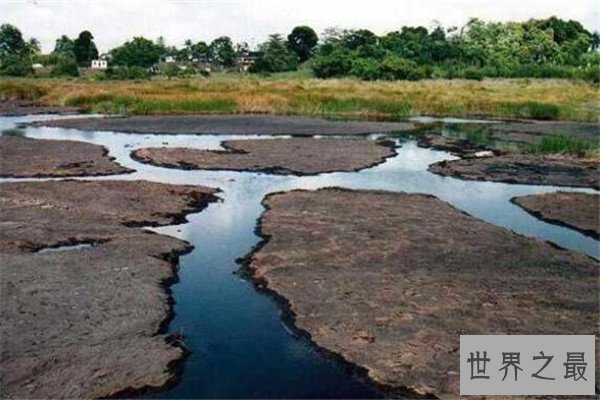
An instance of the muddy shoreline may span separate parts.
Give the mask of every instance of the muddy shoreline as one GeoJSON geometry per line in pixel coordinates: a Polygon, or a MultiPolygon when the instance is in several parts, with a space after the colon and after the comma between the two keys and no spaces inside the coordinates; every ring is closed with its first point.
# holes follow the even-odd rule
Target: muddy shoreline
{"type": "Polygon", "coordinates": [[[533,216],[546,222],[576,230],[587,236],[600,240],[600,195],[593,194],[558,192],[535,195],[531,195],[512,198],[510,201],[523,209],[533,216]]]}
{"type": "Polygon", "coordinates": [[[143,230],[135,227],[171,225],[185,221],[185,215],[200,211],[217,198],[213,189],[203,187],[160,184],[143,181],[66,181],[1,183],[0,211],[3,228],[0,232],[0,249],[2,280],[2,391],[3,398],[21,397],[107,397],[160,388],[175,383],[185,351],[179,345],[181,338],[165,336],[166,327],[173,314],[173,302],[168,287],[175,281],[178,256],[192,250],[192,245],[181,240],[143,230]],[[91,243],[92,247],[44,252],[38,250],[78,243],[91,243]]]}
{"type": "MultiPolygon", "coordinates": [[[[590,304],[571,309],[576,304],[560,306],[562,297],[593,289],[597,284],[596,261],[572,252],[556,249],[553,245],[520,236],[477,220],[430,196],[394,194],[386,192],[354,191],[339,188],[271,194],[264,199],[265,210],[256,228],[263,240],[242,263],[259,288],[283,298],[299,330],[308,332],[310,339],[319,347],[339,355],[368,374],[382,388],[396,388],[402,393],[424,396],[458,395],[457,375],[452,374],[454,363],[452,337],[442,333],[460,325],[465,333],[501,333],[506,325],[502,320],[519,315],[523,327],[513,327],[510,333],[515,334],[530,329],[558,333],[563,331],[549,316],[559,313],[588,330],[596,329],[585,321],[598,321],[593,315],[598,306],[590,304]],[[476,252],[467,253],[453,247],[432,251],[429,243],[425,254],[408,232],[415,234],[433,221],[410,218],[407,236],[394,237],[394,228],[385,222],[404,212],[411,213],[414,206],[423,215],[440,213],[422,203],[441,204],[447,218],[447,229],[456,230],[454,219],[465,220],[493,236],[505,237],[494,246],[526,250],[517,255],[499,250],[495,267],[503,270],[513,264],[512,258],[516,257],[527,278],[524,284],[540,298],[536,301],[527,294],[518,295],[519,290],[506,285],[506,271],[476,277],[463,262],[482,263],[476,252]],[[352,202],[363,196],[386,196],[410,199],[404,211],[370,202],[368,208],[382,211],[381,219],[375,211],[357,219],[347,214],[352,202]],[[388,268],[393,259],[394,268],[405,268],[404,261],[422,265],[414,271],[416,276],[407,275],[403,278],[414,282],[400,292],[386,287],[390,284],[373,283],[389,279],[401,288],[405,286],[388,268]],[[337,249],[333,254],[328,247],[364,242],[353,234],[367,235],[376,249],[354,248],[348,253],[337,249]],[[395,258],[385,241],[387,234],[393,240],[389,246],[404,246],[405,240],[409,240],[409,246],[402,251],[404,257],[395,258]],[[560,265],[570,275],[568,283],[547,269],[548,264],[560,265]],[[464,286],[473,284],[472,279],[490,287],[489,291],[469,293],[464,286]],[[531,323],[518,310],[533,309],[545,316],[531,323]],[[377,316],[373,319],[370,313],[380,314],[396,303],[401,317],[377,316]],[[384,234],[369,229],[365,217],[378,219],[384,234]],[[345,265],[357,263],[378,266],[366,272],[345,265]],[[454,274],[448,276],[435,266],[448,264],[454,274]],[[303,227],[311,221],[301,222],[299,218],[313,220],[310,238],[303,227]],[[412,306],[401,305],[408,300],[420,306],[403,320],[412,306]],[[429,289],[438,299],[435,307],[427,301],[429,289]],[[345,276],[343,270],[349,268],[349,273],[356,274],[358,286],[352,283],[352,275],[345,276]],[[432,356],[435,363],[419,364],[422,356],[427,360],[432,356]],[[516,296],[505,300],[503,291],[514,292],[516,296]],[[343,229],[352,220],[356,224],[366,226],[343,229]],[[338,235],[326,235],[328,223],[338,235]],[[314,201],[328,203],[321,220],[321,204],[314,201]],[[550,284],[554,289],[550,294],[540,288],[550,284]],[[419,335],[435,336],[420,343],[419,335]],[[431,311],[437,315],[433,321],[426,317],[431,311]],[[481,323],[477,329],[468,314],[481,323]],[[409,372],[402,366],[405,361],[412,365],[409,372]],[[480,315],[483,310],[492,313],[491,318],[480,315]],[[414,359],[402,361],[406,354],[413,354],[414,359]],[[553,307],[543,306],[546,297],[553,307]],[[419,327],[417,336],[409,326],[419,327]],[[382,269],[393,275],[378,275],[382,269]],[[429,259],[425,264],[418,261],[422,257],[429,259]],[[468,274],[461,280],[453,275],[468,274]],[[383,367],[389,363],[399,367],[383,367]],[[461,261],[453,265],[456,256],[461,261]],[[367,295],[355,297],[356,292],[367,295]],[[358,317],[347,316],[359,312],[358,317]],[[321,235],[328,240],[320,242],[321,235]],[[408,342],[410,350],[404,349],[408,342]]],[[[509,279],[511,285],[520,278],[509,279]]],[[[522,275],[516,270],[510,274],[522,275]]]]}
{"type": "Polygon", "coordinates": [[[600,163],[577,159],[572,157],[517,154],[508,154],[507,155],[479,158],[469,158],[447,161],[441,161],[430,165],[428,170],[434,174],[468,180],[503,182],[514,184],[543,185],[581,187],[600,189],[600,163]]]}
{"type": "Polygon", "coordinates": [[[357,171],[383,163],[388,158],[396,155],[395,143],[390,141],[380,141],[376,142],[364,140],[341,139],[290,138],[292,139],[243,140],[222,142],[223,150],[204,150],[189,148],[141,148],[130,153],[131,158],[142,163],[162,167],[189,170],[227,170],[243,172],[256,172],[283,175],[308,176],[322,173],[343,171],[350,172],[357,171]]]}
{"type": "Polygon", "coordinates": [[[255,270],[252,266],[253,257],[260,252],[263,247],[267,245],[272,236],[265,233],[262,226],[262,216],[272,208],[267,204],[270,197],[288,193],[284,191],[269,193],[261,202],[264,210],[256,221],[254,233],[261,240],[246,254],[235,261],[240,267],[236,274],[253,285],[255,290],[270,297],[280,308],[282,321],[293,334],[307,339],[316,350],[325,357],[331,358],[342,365],[352,374],[379,392],[383,398],[402,399],[427,399],[438,398],[431,393],[420,393],[408,387],[396,387],[373,380],[369,375],[368,369],[347,359],[341,354],[319,344],[313,337],[310,331],[302,328],[296,323],[296,314],[289,299],[277,291],[269,287],[268,282],[264,277],[258,277],[255,270]]]}
{"type": "Polygon", "coordinates": [[[282,135],[303,136],[326,135],[367,135],[373,133],[386,133],[407,132],[415,129],[417,125],[409,122],[344,121],[323,119],[314,117],[269,115],[263,114],[235,114],[233,115],[188,115],[166,116],[144,116],[68,119],[53,121],[40,121],[31,123],[30,126],[42,126],[72,128],[87,131],[112,131],[145,134],[206,134],[223,135],[282,135]]]}
{"type": "Polygon", "coordinates": [[[67,140],[57,140],[33,139],[25,137],[2,135],[0,139],[0,177],[23,178],[70,177],[97,176],[113,175],[131,173],[136,171],[124,167],[114,161],[114,158],[108,155],[108,148],[90,143],[67,140]]]}

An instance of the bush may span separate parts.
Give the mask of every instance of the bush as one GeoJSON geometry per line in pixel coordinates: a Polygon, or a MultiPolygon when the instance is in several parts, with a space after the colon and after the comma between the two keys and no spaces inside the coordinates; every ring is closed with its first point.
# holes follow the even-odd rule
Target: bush
{"type": "Polygon", "coordinates": [[[465,69],[462,74],[464,79],[472,80],[476,80],[480,81],[483,80],[484,76],[482,71],[481,70],[476,68],[471,67],[465,69]]]}
{"type": "Polygon", "coordinates": [[[0,67],[0,74],[8,76],[26,76],[32,74],[33,70],[31,61],[28,57],[24,57],[17,55],[9,55],[5,56],[0,67]]]}
{"type": "Polygon", "coordinates": [[[380,69],[381,71],[380,78],[390,80],[410,80],[414,81],[426,78],[426,73],[424,69],[418,66],[414,61],[394,56],[388,56],[382,61],[380,69]]]}
{"type": "Polygon", "coordinates": [[[447,79],[451,80],[457,77],[457,73],[455,68],[453,66],[449,66],[445,71],[443,75],[444,78],[447,79]]]}
{"type": "Polygon", "coordinates": [[[115,67],[117,68],[110,67],[105,70],[105,76],[107,79],[126,80],[146,80],[150,78],[150,74],[147,69],[142,67],[134,66],[127,67],[123,66],[121,67],[115,67]]]}
{"type": "MultiPolygon", "coordinates": [[[[178,66],[172,63],[167,63],[160,68],[160,73],[165,76],[167,76],[169,80],[170,79],[179,75],[180,74],[180,70],[178,66]]],[[[134,78],[132,79],[136,79],[138,78],[134,78]]]]}
{"type": "Polygon", "coordinates": [[[359,78],[363,80],[375,80],[379,78],[381,73],[379,63],[377,60],[370,58],[359,58],[352,61],[352,65],[351,69],[350,74],[359,78]]]}
{"type": "Polygon", "coordinates": [[[352,67],[352,62],[350,53],[339,49],[335,49],[328,54],[315,56],[310,62],[314,73],[316,77],[321,78],[337,77],[347,75],[350,71],[352,67]]]}
{"type": "Polygon", "coordinates": [[[540,65],[536,64],[525,64],[521,65],[515,65],[508,67],[502,72],[501,76],[515,78],[524,78],[528,77],[533,78],[571,78],[573,74],[573,68],[571,67],[560,66],[552,64],[544,64],[540,65]]]}
{"type": "Polygon", "coordinates": [[[65,76],[75,77],[79,76],[78,66],[75,60],[71,58],[61,58],[55,65],[52,69],[50,75],[54,77],[58,77],[65,76]]]}
{"type": "Polygon", "coordinates": [[[576,73],[574,73],[574,77],[585,80],[595,83],[600,83],[600,67],[598,66],[591,66],[576,71],[576,73]]]}

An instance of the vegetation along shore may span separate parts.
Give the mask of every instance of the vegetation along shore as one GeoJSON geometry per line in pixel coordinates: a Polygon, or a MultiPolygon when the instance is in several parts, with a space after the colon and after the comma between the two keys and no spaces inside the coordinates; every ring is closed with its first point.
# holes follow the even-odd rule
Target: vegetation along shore
{"type": "Polygon", "coordinates": [[[89,112],[116,114],[155,115],[209,113],[246,113],[320,116],[328,118],[402,120],[415,115],[512,118],[558,120],[597,121],[600,115],[597,100],[598,89],[596,85],[581,81],[522,79],[507,80],[493,79],[481,81],[453,80],[428,80],[416,82],[401,81],[393,82],[365,82],[347,78],[326,80],[281,74],[267,78],[225,74],[208,78],[183,78],[175,80],[156,79],[142,82],[128,81],[102,81],[51,79],[3,79],[0,83],[0,97],[4,100],[30,100],[46,106],[74,106],[89,112]]]}
{"type": "Polygon", "coordinates": [[[313,115],[335,118],[399,120],[416,115],[521,118],[560,120],[597,121],[599,116],[597,97],[600,74],[599,34],[586,29],[577,21],[551,17],[520,22],[488,22],[473,18],[461,27],[402,27],[379,36],[366,29],[327,29],[318,35],[310,26],[297,26],[287,35],[275,34],[254,48],[243,42],[235,43],[226,35],[207,42],[195,37],[178,46],[168,45],[162,37],[152,40],[142,37],[135,37],[101,55],[91,32],[84,30],[75,39],[64,35],[56,39],[53,51],[43,55],[35,37],[27,40],[17,27],[9,24],[0,25],[0,75],[4,76],[0,85],[0,97],[4,100],[36,101],[45,106],[70,106],[93,112],[126,114],[255,113],[313,115]]]}

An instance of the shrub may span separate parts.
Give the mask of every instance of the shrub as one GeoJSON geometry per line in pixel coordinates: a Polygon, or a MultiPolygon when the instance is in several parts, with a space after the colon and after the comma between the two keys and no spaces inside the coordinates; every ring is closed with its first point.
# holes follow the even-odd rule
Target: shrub
{"type": "Polygon", "coordinates": [[[444,75],[443,75],[445,79],[447,79],[451,80],[457,77],[457,73],[455,68],[452,65],[445,70],[444,75]]]}
{"type": "Polygon", "coordinates": [[[114,68],[110,67],[105,70],[105,76],[107,79],[126,80],[146,80],[150,78],[150,74],[147,69],[137,66],[133,66],[127,67],[123,66],[114,68]]]}
{"type": "Polygon", "coordinates": [[[480,69],[471,67],[465,69],[462,74],[464,79],[481,81],[484,77],[483,73],[480,69]]]}
{"type": "Polygon", "coordinates": [[[424,69],[417,66],[417,65],[414,61],[394,56],[387,56],[382,62],[380,67],[381,71],[380,77],[383,79],[392,80],[414,80],[414,81],[426,78],[426,74],[424,69]]]}
{"type": "Polygon", "coordinates": [[[363,80],[375,80],[379,78],[381,73],[379,63],[377,60],[370,58],[359,58],[352,61],[352,65],[351,69],[350,74],[359,78],[363,80]]]}
{"type": "Polygon", "coordinates": [[[8,55],[3,58],[0,68],[0,74],[8,76],[26,76],[32,74],[33,70],[31,62],[28,57],[24,57],[17,55],[8,55]]]}
{"type": "Polygon", "coordinates": [[[600,66],[591,66],[576,71],[574,75],[575,78],[586,80],[595,83],[600,83],[600,66]]]}
{"type": "Polygon", "coordinates": [[[56,77],[66,76],[75,77],[79,76],[78,66],[75,60],[71,58],[62,58],[55,64],[51,71],[51,76],[56,77]]]}
{"type": "Polygon", "coordinates": [[[347,75],[350,71],[352,67],[352,61],[349,52],[339,49],[335,49],[328,54],[316,56],[310,61],[313,71],[316,77],[321,78],[337,77],[347,75]]]}
{"type": "Polygon", "coordinates": [[[523,78],[527,77],[534,78],[571,78],[573,74],[573,68],[571,67],[560,66],[552,64],[544,64],[540,65],[536,64],[524,64],[520,65],[515,65],[508,67],[502,72],[501,76],[516,78],[523,78]]]}
{"type": "MultiPolygon", "coordinates": [[[[160,74],[167,76],[169,80],[170,79],[179,75],[180,74],[180,70],[178,66],[172,63],[168,63],[168,64],[163,65],[160,70],[160,74]]],[[[133,79],[137,79],[139,78],[135,78],[133,79]]]]}

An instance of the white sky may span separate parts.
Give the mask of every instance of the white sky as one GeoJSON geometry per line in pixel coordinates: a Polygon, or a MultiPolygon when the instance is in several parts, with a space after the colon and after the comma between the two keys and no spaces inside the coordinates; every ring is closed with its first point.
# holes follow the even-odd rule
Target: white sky
{"type": "Polygon", "coordinates": [[[44,53],[53,49],[55,39],[64,33],[73,38],[82,30],[91,30],[100,52],[104,52],[135,36],[144,36],[153,40],[162,35],[169,45],[181,46],[185,39],[210,41],[218,36],[229,35],[234,42],[247,41],[252,45],[261,42],[271,33],[288,33],[295,25],[310,25],[319,35],[326,27],[353,28],[367,28],[378,34],[400,29],[404,25],[420,25],[431,27],[434,20],[446,27],[463,25],[470,17],[476,17],[489,21],[524,20],[555,15],[561,18],[579,20],[588,30],[599,30],[600,0],[390,0],[334,0],[261,0],[253,1],[231,0],[158,1],[154,0],[139,1],[115,0],[66,1],[62,0],[0,0],[0,22],[14,24],[21,30],[26,38],[35,37],[41,41],[44,53]]]}

